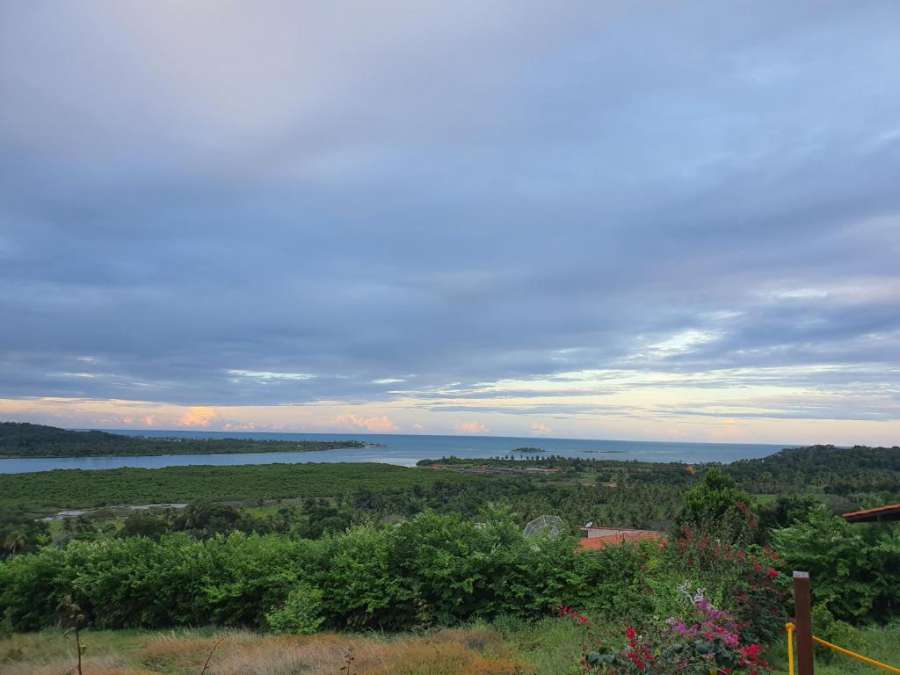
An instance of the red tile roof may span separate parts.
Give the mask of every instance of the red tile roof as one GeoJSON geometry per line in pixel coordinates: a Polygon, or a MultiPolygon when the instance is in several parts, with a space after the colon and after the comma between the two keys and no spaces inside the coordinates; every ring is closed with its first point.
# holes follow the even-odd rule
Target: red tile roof
{"type": "Polygon", "coordinates": [[[846,513],[842,514],[842,517],[849,522],[870,522],[881,521],[900,520],[900,503],[869,509],[846,513]]]}
{"type": "Polygon", "coordinates": [[[621,530],[613,534],[590,538],[582,538],[579,543],[580,550],[598,550],[610,545],[616,545],[624,542],[645,541],[661,541],[665,540],[665,536],[662,532],[639,530],[621,530]]]}

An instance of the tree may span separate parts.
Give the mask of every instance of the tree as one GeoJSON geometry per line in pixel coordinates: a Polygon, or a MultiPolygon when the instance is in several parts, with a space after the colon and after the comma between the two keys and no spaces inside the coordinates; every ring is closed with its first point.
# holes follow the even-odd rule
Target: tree
{"type": "Polygon", "coordinates": [[[715,467],[706,472],[702,481],[690,489],[685,495],[682,509],[676,520],[677,529],[679,533],[687,528],[707,534],[718,540],[733,543],[751,541],[758,527],[758,521],[750,506],[750,497],[738,487],[732,477],[715,467]]]}

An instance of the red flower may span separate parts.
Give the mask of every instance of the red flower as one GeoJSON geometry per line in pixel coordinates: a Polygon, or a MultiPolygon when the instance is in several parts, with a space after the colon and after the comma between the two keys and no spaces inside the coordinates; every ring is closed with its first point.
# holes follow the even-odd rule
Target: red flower
{"type": "Polygon", "coordinates": [[[758,660],[761,653],[762,649],[761,645],[756,643],[748,645],[741,650],[742,655],[748,662],[752,663],[758,660]]]}
{"type": "Polygon", "coordinates": [[[631,642],[635,641],[637,636],[636,630],[633,627],[629,626],[626,631],[626,635],[627,639],[631,642]]]}

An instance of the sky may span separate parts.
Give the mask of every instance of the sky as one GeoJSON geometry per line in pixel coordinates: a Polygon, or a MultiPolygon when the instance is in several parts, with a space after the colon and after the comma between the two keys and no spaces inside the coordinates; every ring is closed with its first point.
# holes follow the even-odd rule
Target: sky
{"type": "Polygon", "coordinates": [[[516,1],[304,2],[34,0],[0,3],[0,418],[76,427],[514,435],[773,443],[900,444],[900,2],[548,2],[516,1]]]}

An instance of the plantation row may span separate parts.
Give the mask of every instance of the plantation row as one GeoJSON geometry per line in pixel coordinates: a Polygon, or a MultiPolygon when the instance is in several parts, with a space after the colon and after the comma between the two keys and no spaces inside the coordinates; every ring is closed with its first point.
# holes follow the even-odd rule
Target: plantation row
{"type": "Polygon", "coordinates": [[[81,508],[120,504],[142,504],[155,502],[257,500],[289,498],[301,495],[308,497],[326,497],[361,489],[377,491],[418,485],[429,486],[439,481],[455,483],[471,482],[479,479],[450,472],[418,470],[378,463],[306,463],[302,464],[274,464],[221,467],[209,466],[168,467],[157,469],[124,468],[107,470],[60,470],[36,473],[0,475],[0,508],[81,508]]]}

